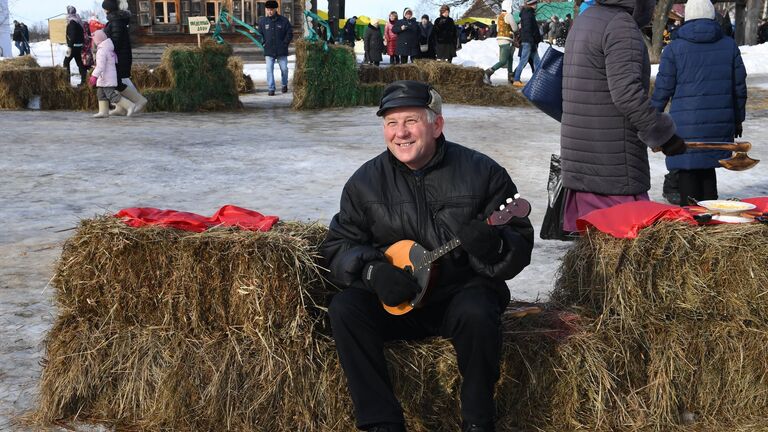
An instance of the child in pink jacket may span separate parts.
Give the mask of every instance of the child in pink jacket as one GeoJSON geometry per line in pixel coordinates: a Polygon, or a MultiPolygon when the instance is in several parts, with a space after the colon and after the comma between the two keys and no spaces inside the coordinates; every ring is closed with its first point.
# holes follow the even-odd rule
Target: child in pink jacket
{"type": "Polygon", "coordinates": [[[122,108],[127,112],[127,117],[133,114],[135,107],[134,103],[120,94],[116,88],[118,84],[116,65],[117,58],[114,51],[114,45],[103,30],[98,30],[92,35],[92,39],[97,48],[96,59],[96,66],[89,80],[90,85],[97,87],[97,93],[99,108],[99,112],[92,117],[99,118],[105,118],[109,117],[109,112],[110,102],[122,108]]]}

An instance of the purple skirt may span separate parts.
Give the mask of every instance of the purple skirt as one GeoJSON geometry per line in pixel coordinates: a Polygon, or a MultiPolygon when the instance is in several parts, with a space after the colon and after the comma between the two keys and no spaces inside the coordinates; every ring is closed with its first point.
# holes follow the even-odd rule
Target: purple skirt
{"type": "Polygon", "coordinates": [[[635,195],[603,195],[594,193],[577,191],[571,190],[566,188],[563,222],[563,227],[564,231],[576,232],[577,228],[576,223],[577,219],[582,217],[594,210],[609,208],[616,205],[629,202],[642,201],[650,201],[649,197],[647,192],[635,195]]]}

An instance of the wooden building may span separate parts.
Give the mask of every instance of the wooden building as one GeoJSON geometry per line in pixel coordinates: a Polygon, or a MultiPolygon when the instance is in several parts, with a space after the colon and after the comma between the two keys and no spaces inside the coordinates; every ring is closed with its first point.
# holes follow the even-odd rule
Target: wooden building
{"type": "MultiPolygon", "coordinates": [[[[187,17],[207,16],[212,23],[211,32],[213,32],[213,25],[219,19],[220,13],[224,8],[233,16],[255,27],[260,17],[265,16],[265,6],[266,0],[128,0],[129,8],[132,14],[132,24],[134,41],[139,44],[172,43],[196,43],[196,36],[188,34],[187,17]]],[[[289,19],[293,25],[295,37],[303,34],[303,0],[278,0],[279,6],[279,13],[289,19]]],[[[227,33],[226,39],[235,43],[250,42],[246,38],[230,28],[227,33]]]]}

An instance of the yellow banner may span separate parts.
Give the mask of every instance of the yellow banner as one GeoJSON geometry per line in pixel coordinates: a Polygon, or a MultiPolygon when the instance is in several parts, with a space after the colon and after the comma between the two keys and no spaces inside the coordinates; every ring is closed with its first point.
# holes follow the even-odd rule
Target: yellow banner
{"type": "Polygon", "coordinates": [[[49,37],[52,43],[66,43],[66,30],[67,22],[66,18],[61,18],[57,19],[52,19],[48,21],[49,25],[49,37]]]}

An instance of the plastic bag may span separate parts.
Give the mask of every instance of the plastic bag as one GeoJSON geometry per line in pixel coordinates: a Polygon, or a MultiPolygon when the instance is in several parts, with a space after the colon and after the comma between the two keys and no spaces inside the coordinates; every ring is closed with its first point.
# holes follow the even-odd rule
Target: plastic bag
{"type": "Polygon", "coordinates": [[[565,192],[562,181],[561,163],[559,155],[551,154],[550,168],[547,187],[548,195],[548,204],[539,235],[541,239],[564,240],[573,240],[571,233],[563,230],[564,202],[565,192]]]}

